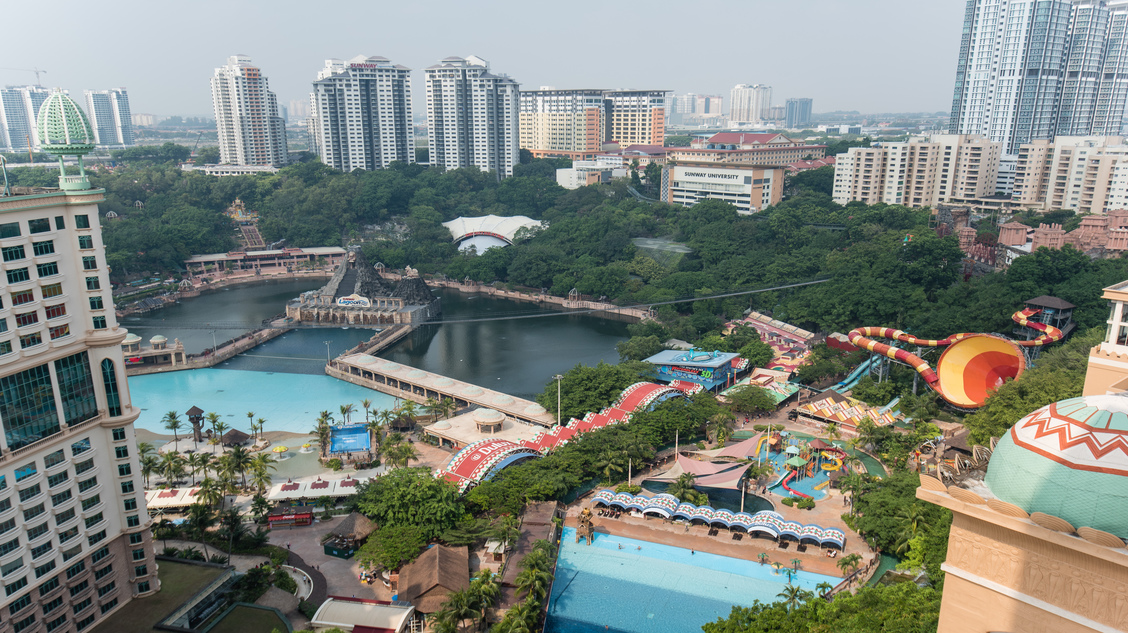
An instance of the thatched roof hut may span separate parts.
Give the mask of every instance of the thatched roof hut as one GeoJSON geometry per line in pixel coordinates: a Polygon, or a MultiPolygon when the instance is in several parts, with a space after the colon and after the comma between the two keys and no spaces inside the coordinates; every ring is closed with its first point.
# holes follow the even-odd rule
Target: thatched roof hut
{"type": "Polygon", "coordinates": [[[399,577],[399,599],[408,601],[421,613],[433,613],[439,610],[449,594],[466,589],[469,585],[469,556],[467,547],[450,547],[437,545],[427,550],[414,561],[401,569],[399,577]]]}
{"type": "Polygon", "coordinates": [[[223,435],[221,439],[222,446],[240,446],[245,444],[250,439],[249,435],[241,431],[233,429],[223,435]]]}
{"type": "Polygon", "coordinates": [[[357,512],[352,512],[335,527],[331,532],[335,536],[348,540],[357,541],[362,541],[375,531],[375,524],[369,519],[363,515],[357,512]]]}

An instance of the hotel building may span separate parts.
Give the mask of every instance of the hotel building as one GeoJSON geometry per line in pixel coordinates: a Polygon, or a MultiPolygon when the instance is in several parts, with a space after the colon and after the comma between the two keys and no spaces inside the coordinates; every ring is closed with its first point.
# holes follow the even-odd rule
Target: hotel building
{"type": "Polygon", "coordinates": [[[748,215],[760,211],[765,207],[779,203],[782,198],[785,170],[781,167],[771,167],[747,165],[719,165],[712,163],[679,162],[678,164],[665,167],[662,174],[661,201],[689,207],[704,199],[715,199],[733,204],[741,215],[748,215]]]}
{"type": "Polygon", "coordinates": [[[574,160],[592,160],[601,152],[607,121],[603,90],[561,90],[543,88],[535,91],[521,91],[519,105],[520,147],[529,150],[535,158],[562,157],[574,160]]]}
{"type": "Polygon", "coordinates": [[[80,157],[94,147],[94,133],[78,105],[59,91],[46,100],[39,113],[39,143],[47,153],[79,155],[79,175],[60,176],[60,188],[15,188],[10,196],[0,197],[0,279],[6,285],[0,293],[0,529],[0,617],[13,633],[67,633],[82,631],[139,597],[159,590],[133,426],[140,411],[131,405],[121,347],[127,332],[116,324],[97,207],[105,192],[89,188],[80,157]]]}
{"type": "Polygon", "coordinates": [[[289,161],[284,121],[280,116],[275,94],[269,90],[268,81],[259,68],[252,65],[249,56],[238,55],[228,58],[226,65],[215,69],[211,82],[213,105],[216,120],[221,164],[283,166],[289,161]]]}
{"type": "Polygon", "coordinates": [[[391,63],[387,58],[358,56],[346,61],[336,59],[326,60],[310,95],[311,137],[313,148],[324,164],[345,171],[385,168],[394,161],[413,163],[415,159],[410,102],[410,69],[391,63]]]}
{"type": "Polygon", "coordinates": [[[664,141],[668,105],[673,91],[657,90],[615,90],[603,92],[607,103],[607,128],[605,139],[623,146],[632,145],[662,145],[664,141]]]}
{"type": "Polygon", "coordinates": [[[519,84],[505,75],[491,73],[488,62],[476,56],[465,58],[449,57],[424,70],[427,108],[429,162],[446,170],[474,166],[483,171],[496,171],[500,178],[511,176],[514,165],[519,162],[519,111],[518,100],[519,84]]]}

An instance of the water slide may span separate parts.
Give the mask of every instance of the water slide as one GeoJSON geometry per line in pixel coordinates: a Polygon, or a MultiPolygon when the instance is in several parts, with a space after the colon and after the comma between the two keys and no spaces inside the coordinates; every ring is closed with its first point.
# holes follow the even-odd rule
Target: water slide
{"type": "Polygon", "coordinates": [[[825,463],[822,465],[822,469],[829,472],[832,471],[837,471],[842,468],[843,462],[841,458],[835,458],[833,463],[825,463]]]}
{"type": "Polygon", "coordinates": [[[783,479],[780,485],[787,491],[792,495],[796,497],[807,498],[811,498],[811,496],[794,490],[787,485],[787,482],[791,480],[797,473],[799,471],[793,470],[783,479]]]}
{"type": "Polygon", "coordinates": [[[1028,320],[1041,311],[1026,309],[1012,314],[1012,319],[1018,324],[1041,332],[1040,336],[1028,341],[1012,341],[995,335],[971,333],[954,334],[944,339],[919,339],[900,330],[878,327],[863,327],[854,329],[848,334],[850,342],[857,347],[892,359],[912,367],[941,398],[957,408],[970,410],[981,407],[992,391],[1000,386],[1008,379],[1018,378],[1025,369],[1025,358],[1021,348],[1043,346],[1061,340],[1063,333],[1059,328],[1028,320]],[[885,338],[923,347],[946,347],[936,364],[935,370],[923,359],[905,350],[875,341],[871,338],[885,338]]]}
{"type": "Polygon", "coordinates": [[[830,388],[840,393],[847,391],[854,387],[866,374],[875,361],[873,357],[867,359],[862,363],[841,382],[830,388]]]}
{"type": "Polygon", "coordinates": [[[757,444],[756,455],[759,456],[763,446],[765,442],[767,442],[771,436],[771,433],[766,433],[759,441],[757,444]]]}
{"type": "Polygon", "coordinates": [[[878,410],[880,413],[884,413],[894,411],[900,401],[901,397],[897,396],[886,405],[878,410]]]}

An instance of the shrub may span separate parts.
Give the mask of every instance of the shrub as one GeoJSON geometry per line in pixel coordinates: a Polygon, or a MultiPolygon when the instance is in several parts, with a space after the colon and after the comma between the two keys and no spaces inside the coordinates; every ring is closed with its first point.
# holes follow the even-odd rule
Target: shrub
{"type": "Polygon", "coordinates": [[[703,441],[698,441],[696,444],[697,449],[699,450],[703,450],[707,447],[703,441]]]}
{"type": "Polygon", "coordinates": [[[816,504],[813,499],[807,498],[802,498],[796,503],[796,507],[809,510],[814,508],[816,504]]]}
{"type": "Polygon", "coordinates": [[[791,507],[793,507],[795,503],[795,498],[791,497],[786,497],[781,500],[781,502],[785,505],[791,507]]]}
{"type": "Polygon", "coordinates": [[[283,569],[277,569],[274,574],[274,586],[287,592],[292,594],[296,594],[298,589],[297,583],[292,576],[283,569]]]}
{"type": "Polygon", "coordinates": [[[338,471],[342,469],[343,463],[340,458],[332,458],[326,462],[326,467],[327,467],[334,471],[338,471]]]}
{"type": "Polygon", "coordinates": [[[198,550],[194,547],[187,547],[180,551],[179,558],[190,560],[206,562],[206,558],[203,553],[198,550]]]}
{"type": "Polygon", "coordinates": [[[624,492],[632,494],[637,494],[641,492],[642,488],[640,485],[630,485],[623,483],[625,484],[619,484],[615,489],[615,493],[622,493],[624,492]]]}
{"type": "Polygon", "coordinates": [[[219,554],[214,554],[209,557],[208,562],[225,565],[229,562],[229,558],[227,555],[219,554]]]}
{"type": "Polygon", "coordinates": [[[165,547],[161,553],[164,556],[174,557],[178,557],[180,553],[180,550],[174,547],[165,547]]]}
{"type": "Polygon", "coordinates": [[[298,610],[303,615],[311,621],[320,605],[304,599],[299,601],[298,610]]]}
{"type": "Polygon", "coordinates": [[[762,432],[767,430],[767,425],[759,424],[755,424],[753,427],[754,430],[758,432],[762,432]]]}

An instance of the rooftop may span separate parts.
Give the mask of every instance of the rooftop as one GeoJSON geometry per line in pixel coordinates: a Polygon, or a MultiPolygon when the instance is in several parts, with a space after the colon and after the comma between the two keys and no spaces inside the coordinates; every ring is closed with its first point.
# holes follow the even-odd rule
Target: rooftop
{"type": "Polygon", "coordinates": [[[532,439],[545,429],[541,426],[523,423],[515,421],[509,417],[505,417],[500,431],[495,433],[484,433],[479,431],[475,416],[478,412],[484,410],[480,409],[475,411],[456,416],[436,423],[425,428],[428,432],[456,442],[461,445],[469,444],[479,440],[492,438],[512,441],[516,443],[532,439]]]}
{"type": "Polygon", "coordinates": [[[689,351],[664,350],[644,360],[652,364],[669,365],[674,364],[686,366],[716,368],[729,363],[740,355],[736,353],[713,351],[712,352],[693,349],[689,351]]]}

